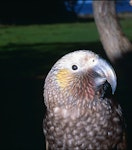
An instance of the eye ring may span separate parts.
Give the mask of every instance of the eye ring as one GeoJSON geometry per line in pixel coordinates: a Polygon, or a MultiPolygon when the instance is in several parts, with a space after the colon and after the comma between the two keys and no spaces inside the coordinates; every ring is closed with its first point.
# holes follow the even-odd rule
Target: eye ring
{"type": "Polygon", "coordinates": [[[77,70],[78,68],[78,66],[76,65],[72,65],[72,70],[77,70]]]}

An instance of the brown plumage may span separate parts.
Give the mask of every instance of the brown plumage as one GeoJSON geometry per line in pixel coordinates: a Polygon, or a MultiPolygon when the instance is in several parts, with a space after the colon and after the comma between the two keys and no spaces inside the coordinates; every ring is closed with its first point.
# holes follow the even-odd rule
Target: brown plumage
{"type": "Polygon", "coordinates": [[[116,87],[116,76],[114,71],[111,65],[94,53],[90,51],[80,50],[68,54],[63,57],[58,61],[55,64],[50,71],[46,78],[44,88],[44,96],[45,104],[47,108],[47,112],[43,123],[44,133],[46,138],[47,148],[53,150],[59,149],[68,150],[74,150],[105,149],[126,149],[126,143],[125,126],[120,105],[114,100],[113,95],[115,91],[116,87]]]}

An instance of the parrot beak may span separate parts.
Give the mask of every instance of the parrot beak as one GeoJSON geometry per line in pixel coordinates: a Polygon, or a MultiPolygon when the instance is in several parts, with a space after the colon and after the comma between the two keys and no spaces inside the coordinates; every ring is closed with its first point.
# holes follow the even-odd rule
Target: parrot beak
{"type": "Polygon", "coordinates": [[[94,72],[95,70],[98,75],[99,73],[99,77],[97,77],[96,81],[95,81],[97,85],[99,85],[103,83],[107,80],[107,81],[111,86],[112,90],[112,93],[113,95],[116,89],[117,83],[116,75],[114,70],[113,67],[104,60],[103,59],[99,59],[97,64],[95,65],[94,70],[94,72]]]}

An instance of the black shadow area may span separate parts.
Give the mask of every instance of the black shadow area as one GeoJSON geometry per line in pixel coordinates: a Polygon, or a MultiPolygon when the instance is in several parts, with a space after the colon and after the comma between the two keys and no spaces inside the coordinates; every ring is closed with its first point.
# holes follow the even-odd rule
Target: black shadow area
{"type": "Polygon", "coordinates": [[[12,149],[16,150],[20,149],[21,150],[35,150],[39,149],[40,150],[44,149],[44,138],[42,129],[42,125],[43,115],[45,111],[42,94],[43,84],[42,80],[38,80],[31,78],[21,78],[23,77],[14,78],[9,76],[8,78],[1,78],[0,81],[0,89],[1,93],[0,98],[2,114],[1,123],[2,126],[1,131],[1,139],[0,149],[3,150],[12,150],[12,149]]]}
{"type": "Polygon", "coordinates": [[[121,105],[123,109],[125,119],[127,127],[127,133],[128,149],[131,150],[132,148],[132,144],[131,140],[132,132],[132,120],[131,122],[132,114],[132,52],[131,52],[124,54],[122,58],[117,60],[116,59],[115,68],[117,74],[118,80],[118,85],[116,93],[117,98],[121,105]]]}

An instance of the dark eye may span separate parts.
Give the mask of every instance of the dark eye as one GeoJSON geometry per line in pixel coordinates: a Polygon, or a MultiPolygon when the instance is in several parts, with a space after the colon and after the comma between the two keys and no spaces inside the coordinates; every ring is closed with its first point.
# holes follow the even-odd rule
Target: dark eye
{"type": "Polygon", "coordinates": [[[77,65],[73,65],[72,68],[73,70],[77,70],[78,69],[77,65]]]}

